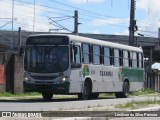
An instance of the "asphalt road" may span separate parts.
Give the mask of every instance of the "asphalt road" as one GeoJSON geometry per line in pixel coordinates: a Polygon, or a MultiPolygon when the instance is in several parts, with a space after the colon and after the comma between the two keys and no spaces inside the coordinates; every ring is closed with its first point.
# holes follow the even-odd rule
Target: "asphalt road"
{"type": "MultiPolygon", "coordinates": [[[[87,108],[103,106],[108,106],[120,104],[124,104],[133,101],[139,101],[156,100],[160,100],[160,97],[142,97],[124,98],[119,99],[112,97],[112,98],[110,97],[105,99],[89,100],[83,101],[71,98],[69,99],[53,99],[52,101],[48,102],[43,101],[43,99],[39,98],[35,98],[22,100],[24,99],[18,100],[10,99],[4,100],[6,99],[0,99],[0,111],[60,111],[77,109],[82,108],[87,108]]],[[[72,119],[70,118],[58,118],[50,117],[48,118],[39,118],[39,120],[80,120],[105,120],[109,118],[107,118],[105,117],[100,118],[100,117],[95,118],[85,117],[73,117],[72,119]]],[[[110,120],[150,120],[150,119],[155,120],[159,120],[160,118],[158,117],[127,117],[121,118],[115,117],[117,118],[110,118],[109,119],[110,120]]],[[[138,109],[138,111],[152,111],[157,110],[155,111],[160,111],[160,106],[159,108],[149,109],[138,109]]],[[[19,120],[24,119],[24,118],[0,118],[2,120],[19,120]]],[[[33,119],[37,120],[37,118],[26,118],[25,119],[29,120],[33,119]]]]}
{"type": "Polygon", "coordinates": [[[133,101],[139,101],[156,100],[160,100],[160,97],[135,97],[133,98],[120,98],[122,99],[112,98],[101,99],[93,100],[87,100],[83,101],[75,99],[53,99],[52,101],[46,102],[39,98],[35,99],[23,100],[0,100],[0,111],[60,111],[69,109],[71,110],[81,108],[87,108],[92,107],[105,106],[121,104],[124,104],[133,101]]]}

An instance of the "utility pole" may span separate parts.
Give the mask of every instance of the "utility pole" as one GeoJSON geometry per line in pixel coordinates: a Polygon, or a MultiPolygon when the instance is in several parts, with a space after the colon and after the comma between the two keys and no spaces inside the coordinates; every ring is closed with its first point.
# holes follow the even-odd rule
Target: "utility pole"
{"type": "Polygon", "coordinates": [[[77,35],[78,35],[78,24],[79,26],[78,19],[78,12],[79,11],[75,10],[74,15],[74,32],[73,33],[77,35]]]}
{"type": "Polygon", "coordinates": [[[14,25],[13,27],[14,17],[14,0],[12,0],[12,34],[11,45],[11,49],[13,49],[13,44],[14,40],[13,42],[14,38],[14,32],[13,31],[14,27],[13,29],[14,25]]]}
{"type": "Polygon", "coordinates": [[[34,33],[35,25],[35,0],[34,1],[34,11],[33,24],[33,31],[34,33]]]}
{"type": "Polygon", "coordinates": [[[18,30],[18,45],[17,43],[18,50],[18,54],[21,55],[21,27],[19,27],[18,30]]]}
{"type": "Polygon", "coordinates": [[[135,0],[131,0],[130,13],[130,21],[129,34],[129,44],[130,46],[134,46],[134,34],[136,22],[135,19],[135,0]]]}

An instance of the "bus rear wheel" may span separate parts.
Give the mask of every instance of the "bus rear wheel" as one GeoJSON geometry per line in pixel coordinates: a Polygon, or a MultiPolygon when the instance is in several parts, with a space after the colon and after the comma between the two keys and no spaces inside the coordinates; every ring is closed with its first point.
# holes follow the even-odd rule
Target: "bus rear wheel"
{"type": "Polygon", "coordinates": [[[90,96],[90,88],[88,82],[85,82],[84,85],[82,93],[78,94],[78,99],[83,100],[88,100],[90,96]]]}
{"type": "Polygon", "coordinates": [[[127,98],[129,94],[129,83],[125,81],[123,85],[123,91],[121,92],[116,92],[115,94],[116,98],[127,98]]]}
{"type": "Polygon", "coordinates": [[[43,91],[42,96],[45,101],[50,101],[52,99],[53,95],[53,93],[48,92],[44,92],[43,91]]]}

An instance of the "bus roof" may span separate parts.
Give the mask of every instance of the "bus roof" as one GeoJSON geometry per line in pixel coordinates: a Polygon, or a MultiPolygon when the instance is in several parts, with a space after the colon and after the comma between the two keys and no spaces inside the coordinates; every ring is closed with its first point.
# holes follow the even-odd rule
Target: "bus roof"
{"type": "Polygon", "coordinates": [[[121,49],[126,50],[138,52],[143,52],[142,48],[136,47],[131,46],[117,43],[110,42],[102,40],[96,39],[85,37],[80,36],[76,35],[66,34],[34,34],[36,35],[32,35],[28,37],[41,36],[67,36],[71,39],[70,40],[77,42],[81,42],[93,44],[97,45],[106,46],[108,47],[121,49]]]}

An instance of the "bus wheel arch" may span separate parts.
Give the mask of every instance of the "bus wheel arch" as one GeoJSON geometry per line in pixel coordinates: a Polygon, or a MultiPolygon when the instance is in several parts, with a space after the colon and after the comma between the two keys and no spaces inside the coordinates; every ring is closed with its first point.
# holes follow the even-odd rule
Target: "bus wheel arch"
{"type": "Polygon", "coordinates": [[[130,88],[130,84],[128,79],[125,79],[122,85],[122,92],[116,92],[115,94],[116,98],[127,98],[129,94],[130,88]]]}
{"type": "Polygon", "coordinates": [[[78,98],[82,100],[85,100],[90,99],[90,96],[92,92],[92,82],[91,78],[86,78],[83,85],[82,90],[82,91],[79,95],[78,93],[78,98]]]}

